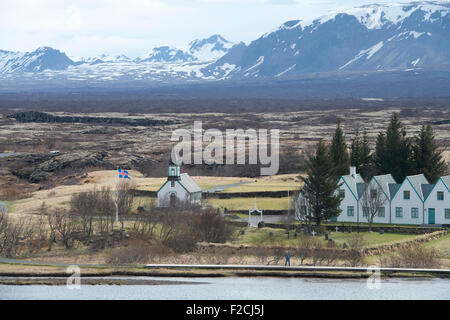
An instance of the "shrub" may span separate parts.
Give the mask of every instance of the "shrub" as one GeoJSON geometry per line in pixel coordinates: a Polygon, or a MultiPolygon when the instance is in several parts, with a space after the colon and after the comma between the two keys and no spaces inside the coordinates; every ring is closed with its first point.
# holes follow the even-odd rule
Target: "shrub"
{"type": "Polygon", "coordinates": [[[315,238],[309,235],[300,234],[298,237],[296,249],[295,255],[296,254],[299,258],[302,266],[304,263],[304,261],[312,256],[312,250],[316,243],[315,238]]]}
{"type": "Polygon", "coordinates": [[[147,242],[137,240],[133,242],[126,246],[118,248],[112,249],[110,253],[106,259],[106,263],[116,265],[122,265],[138,263],[144,263],[148,262],[151,254],[151,248],[147,242]]]}
{"type": "Polygon", "coordinates": [[[197,233],[199,241],[219,243],[223,243],[231,239],[234,229],[231,224],[226,221],[223,215],[219,213],[213,208],[208,208],[192,216],[193,220],[193,232],[197,233]]]}
{"type": "Polygon", "coordinates": [[[345,259],[349,264],[350,266],[355,267],[362,264],[365,260],[363,249],[367,244],[367,243],[362,234],[356,233],[352,233],[354,234],[349,235],[347,242],[348,248],[345,253],[345,259]]]}
{"type": "Polygon", "coordinates": [[[436,249],[422,245],[418,245],[399,249],[398,252],[381,258],[381,263],[383,266],[394,267],[419,268],[433,268],[439,266],[439,253],[436,249]]]}

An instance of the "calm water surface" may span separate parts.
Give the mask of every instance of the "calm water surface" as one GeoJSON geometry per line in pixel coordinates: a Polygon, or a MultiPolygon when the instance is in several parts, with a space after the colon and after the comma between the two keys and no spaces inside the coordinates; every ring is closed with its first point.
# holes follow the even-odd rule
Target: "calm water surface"
{"type": "Polygon", "coordinates": [[[212,299],[216,300],[227,299],[235,300],[244,299],[254,300],[259,299],[275,300],[308,299],[324,299],[328,300],[339,299],[429,299],[433,300],[444,299],[450,299],[450,280],[442,279],[390,279],[381,281],[380,290],[368,289],[366,280],[341,280],[290,278],[232,278],[164,278],[146,277],[146,279],[182,281],[189,281],[193,284],[171,285],[126,285],[118,286],[96,285],[82,285],[80,290],[70,290],[65,286],[45,286],[41,285],[19,286],[0,285],[0,299],[194,299],[205,300],[212,299]]]}

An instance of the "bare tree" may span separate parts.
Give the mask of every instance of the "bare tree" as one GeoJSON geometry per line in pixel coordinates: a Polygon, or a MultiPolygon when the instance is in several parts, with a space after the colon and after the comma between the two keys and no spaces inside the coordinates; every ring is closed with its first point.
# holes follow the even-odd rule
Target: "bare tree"
{"type": "Polygon", "coordinates": [[[80,230],[80,224],[78,220],[79,218],[66,212],[60,212],[56,211],[48,215],[50,228],[52,231],[54,239],[56,238],[56,235],[59,235],[64,245],[68,249],[73,249],[75,239],[77,234],[80,230]]]}
{"type": "Polygon", "coordinates": [[[361,201],[363,212],[363,216],[368,220],[369,226],[369,233],[372,229],[373,219],[378,216],[383,209],[386,202],[386,198],[381,188],[377,184],[375,188],[368,187],[363,194],[361,201]]]}
{"type": "Polygon", "coordinates": [[[116,193],[116,204],[119,215],[128,215],[131,211],[133,207],[134,199],[134,191],[136,184],[130,181],[125,180],[121,181],[117,184],[116,193]]]}
{"type": "Polygon", "coordinates": [[[97,190],[93,188],[93,190],[76,194],[71,197],[70,203],[70,207],[71,213],[77,215],[80,219],[81,223],[82,231],[86,238],[90,238],[93,232],[94,226],[94,217],[98,210],[98,201],[99,197],[97,190]]]}
{"type": "Polygon", "coordinates": [[[32,223],[30,223],[29,218],[22,217],[13,221],[4,213],[0,213],[0,253],[8,257],[13,257],[19,253],[19,243],[22,239],[26,241],[32,238],[34,233],[34,227],[32,223]]]}

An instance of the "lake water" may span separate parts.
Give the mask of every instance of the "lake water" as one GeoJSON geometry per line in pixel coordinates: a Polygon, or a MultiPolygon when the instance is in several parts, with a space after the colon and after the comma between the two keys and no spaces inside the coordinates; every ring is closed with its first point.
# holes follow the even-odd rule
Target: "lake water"
{"type": "Polygon", "coordinates": [[[146,279],[182,281],[190,281],[190,284],[172,285],[126,285],[118,286],[96,285],[82,285],[80,290],[70,290],[65,286],[45,286],[41,285],[19,286],[0,285],[0,299],[124,299],[168,299],[221,300],[225,299],[238,300],[242,299],[255,300],[288,300],[321,299],[329,300],[340,299],[427,299],[435,300],[450,299],[450,279],[391,279],[381,280],[380,289],[369,289],[366,280],[339,280],[329,279],[260,277],[256,278],[235,277],[219,278],[165,278],[145,277],[146,279]]]}

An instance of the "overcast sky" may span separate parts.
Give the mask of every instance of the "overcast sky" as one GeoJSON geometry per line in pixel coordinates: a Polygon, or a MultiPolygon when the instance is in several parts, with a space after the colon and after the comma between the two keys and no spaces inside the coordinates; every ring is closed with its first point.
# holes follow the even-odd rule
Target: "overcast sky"
{"type": "MultiPolygon", "coordinates": [[[[373,0],[190,0],[79,0],[75,1],[53,0],[0,0],[0,49],[16,51],[32,51],[41,46],[49,46],[62,50],[72,57],[84,57],[97,55],[102,53],[113,54],[123,53],[132,58],[142,55],[156,46],[170,45],[184,49],[190,41],[217,33],[229,40],[235,42],[243,41],[248,42],[257,38],[261,35],[288,20],[301,19],[305,20],[317,17],[332,11],[377,2],[373,0]]],[[[408,2],[395,0],[389,2],[408,2]]]]}

